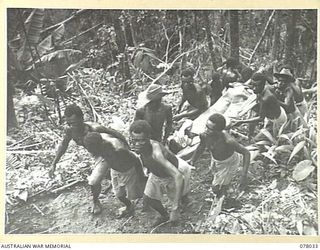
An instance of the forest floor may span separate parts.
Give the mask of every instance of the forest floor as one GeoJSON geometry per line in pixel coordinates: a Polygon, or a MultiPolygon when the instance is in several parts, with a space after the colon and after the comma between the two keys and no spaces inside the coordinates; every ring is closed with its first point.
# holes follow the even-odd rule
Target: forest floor
{"type": "Polygon", "coordinates": [[[198,223],[206,217],[211,206],[211,200],[210,185],[212,177],[208,174],[208,170],[202,163],[202,166],[194,170],[191,181],[191,186],[190,201],[187,207],[181,210],[181,219],[177,224],[168,223],[156,228],[152,227],[155,219],[158,215],[154,210],[142,212],[142,199],[135,200],[135,215],[127,218],[116,219],[119,210],[122,205],[115,197],[107,180],[103,188],[103,193],[100,197],[103,209],[102,213],[98,215],[92,215],[90,211],[92,204],[91,192],[89,186],[82,182],[56,195],[40,195],[39,197],[31,199],[24,204],[17,207],[14,213],[10,215],[10,219],[6,229],[6,233],[22,234],[25,233],[31,234],[48,233],[58,234],[63,233],[160,233],[200,233],[196,230],[202,226],[198,223]]]}

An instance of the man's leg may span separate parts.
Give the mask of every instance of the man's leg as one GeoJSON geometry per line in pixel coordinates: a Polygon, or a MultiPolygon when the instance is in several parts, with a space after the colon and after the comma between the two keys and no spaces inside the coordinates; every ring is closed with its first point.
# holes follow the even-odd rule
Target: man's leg
{"type": "Polygon", "coordinates": [[[121,196],[117,197],[121,202],[125,204],[126,208],[124,211],[122,211],[118,217],[118,219],[128,216],[129,216],[133,215],[134,211],[134,208],[131,202],[128,198],[125,197],[127,196],[121,196]]]}
{"type": "Polygon", "coordinates": [[[93,197],[93,206],[92,213],[95,214],[99,214],[101,211],[101,205],[99,200],[99,196],[101,191],[101,184],[94,184],[96,185],[91,185],[91,189],[93,197]]]}
{"type": "Polygon", "coordinates": [[[164,222],[169,220],[169,215],[167,211],[163,206],[161,202],[161,201],[154,199],[151,198],[146,195],[144,195],[144,199],[148,205],[154,209],[158,212],[159,212],[161,216],[156,222],[154,225],[155,226],[156,226],[164,222]]]}

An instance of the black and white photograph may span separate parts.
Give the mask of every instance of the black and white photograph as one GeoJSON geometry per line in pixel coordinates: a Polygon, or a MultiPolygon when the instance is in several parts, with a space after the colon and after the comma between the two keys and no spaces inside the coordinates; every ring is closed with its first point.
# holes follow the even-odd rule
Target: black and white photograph
{"type": "Polygon", "coordinates": [[[77,234],[156,234],[249,235],[319,236],[317,153],[317,67],[318,9],[114,9],[6,8],[6,47],[7,54],[6,95],[7,99],[5,187],[4,235],[77,234]]]}

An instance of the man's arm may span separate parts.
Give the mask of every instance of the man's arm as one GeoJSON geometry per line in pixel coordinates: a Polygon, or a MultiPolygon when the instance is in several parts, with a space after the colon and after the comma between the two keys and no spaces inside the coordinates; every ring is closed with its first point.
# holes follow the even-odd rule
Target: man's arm
{"type": "Polygon", "coordinates": [[[56,155],[49,170],[49,176],[52,177],[53,177],[54,172],[56,168],[56,165],[59,161],[66,151],[68,147],[69,143],[71,139],[70,133],[71,133],[68,129],[65,134],[63,140],[60,142],[57,150],[56,155]]]}
{"type": "Polygon", "coordinates": [[[144,108],[140,108],[136,110],[135,114],[134,121],[139,120],[144,120],[144,114],[145,116],[144,108]]]}
{"type": "Polygon", "coordinates": [[[180,102],[178,108],[177,112],[178,114],[181,110],[182,106],[186,100],[185,95],[183,94],[180,102]]]}
{"type": "Polygon", "coordinates": [[[293,96],[293,92],[291,88],[287,88],[286,90],[286,94],[284,102],[283,102],[279,100],[278,101],[280,104],[285,110],[290,109],[290,104],[291,106],[293,96]]]}
{"type": "Polygon", "coordinates": [[[166,141],[170,134],[172,130],[173,120],[172,110],[171,106],[169,106],[166,111],[166,123],[164,137],[164,142],[166,141]]]}
{"type": "Polygon", "coordinates": [[[263,121],[263,118],[259,116],[258,117],[254,117],[249,119],[241,120],[232,120],[232,124],[229,127],[237,126],[245,123],[254,123],[258,122],[263,121]]]}
{"type": "Polygon", "coordinates": [[[116,138],[120,140],[124,143],[129,147],[129,145],[125,137],[119,132],[113,129],[105,127],[106,126],[99,125],[95,127],[93,127],[93,131],[96,132],[101,133],[105,133],[111,135],[116,138]]]}
{"type": "Polygon", "coordinates": [[[184,112],[180,114],[174,116],[173,119],[173,120],[177,121],[185,117],[192,117],[198,115],[199,115],[204,111],[200,109],[195,109],[193,110],[184,112]]]}
{"type": "Polygon", "coordinates": [[[204,151],[206,147],[205,139],[205,135],[200,135],[200,139],[201,139],[200,143],[194,152],[189,162],[191,165],[195,165],[194,164],[202,154],[204,151]]]}
{"type": "Polygon", "coordinates": [[[158,145],[154,147],[154,152],[153,156],[155,161],[157,161],[162,167],[163,165],[163,169],[170,177],[174,178],[174,180],[176,188],[174,196],[173,204],[172,209],[174,211],[178,209],[180,199],[182,195],[183,183],[183,177],[179,170],[169,161],[165,158],[160,147],[158,145]]]}
{"type": "Polygon", "coordinates": [[[232,123],[227,127],[232,127],[240,125],[246,123],[256,123],[264,120],[265,116],[265,100],[260,101],[262,102],[259,109],[259,116],[247,119],[241,120],[232,120],[232,123]]]}
{"type": "Polygon", "coordinates": [[[247,174],[250,162],[250,153],[247,149],[232,138],[230,138],[229,141],[230,145],[232,145],[235,151],[243,155],[243,170],[241,178],[240,185],[243,190],[247,184],[247,174]]]}
{"type": "Polygon", "coordinates": [[[144,173],[142,168],[142,164],[138,156],[132,152],[130,151],[128,151],[129,154],[132,160],[132,162],[135,168],[138,175],[139,179],[144,179],[146,177],[144,173]]]}

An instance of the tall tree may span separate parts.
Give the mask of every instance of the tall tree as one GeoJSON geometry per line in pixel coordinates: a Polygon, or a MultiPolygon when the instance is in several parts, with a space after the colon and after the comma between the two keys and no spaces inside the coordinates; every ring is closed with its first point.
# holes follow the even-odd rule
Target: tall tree
{"type": "MultiPolygon", "coordinates": [[[[209,14],[211,14],[207,11],[203,11],[204,16],[205,20],[205,24],[206,34],[207,42],[211,59],[211,61],[213,69],[214,70],[216,69],[216,65],[215,61],[213,48],[212,41],[212,36],[210,27],[210,23],[209,14]]],[[[214,14],[214,12],[211,13],[214,14]]]]}
{"type": "Polygon", "coordinates": [[[275,11],[274,22],[273,37],[272,42],[272,46],[271,55],[272,61],[274,61],[278,59],[278,55],[280,40],[280,36],[279,19],[279,12],[277,11],[275,11]]]}
{"type": "Polygon", "coordinates": [[[236,10],[230,10],[230,41],[231,49],[230,56],[234,58],[238,61],[239,61],[239,22],[238,11],[236,10]]]}
{"type": "Polygon", "coordinates": [[[288,16],[286,24],[286,28],[287,32],[286,36],[285,53],[285,63],[294,66],[295,62],[294,54],[294,50],[296,41],[296,34],[295,30],[299,12],[299,10],[289,10],[288,12],[288,16]]]}
{"type": "MultiPolygon", "coordinates": [[[[116,10],[115,12],[114,10],[113,21],[114,28],[116,35],[116,41],[118,48],[118,53],[121,54],[120,58],[121,70],[123,75],[126,80],[131,80],[131,76],[129,68],[128,59],[128,57],[126,51],[126,41],[120,18],[121,14],[121,10],[116,10]]],[[[124,90],[126,91],[126,86],[124,86],[124,90]]]]}

